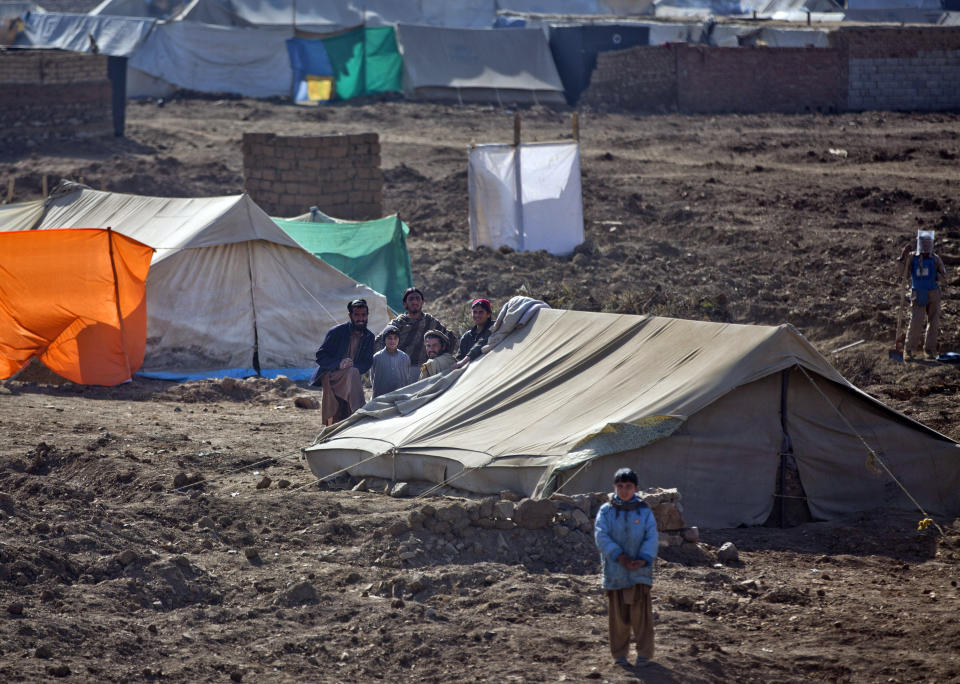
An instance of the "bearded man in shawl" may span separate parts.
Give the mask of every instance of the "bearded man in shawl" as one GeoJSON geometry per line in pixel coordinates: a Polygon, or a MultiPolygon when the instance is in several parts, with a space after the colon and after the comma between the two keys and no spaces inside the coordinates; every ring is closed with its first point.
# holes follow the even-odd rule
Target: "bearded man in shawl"
{"type": "Polygon", "coordinates": [[[595,523],[595,540],[601,556],[603,586],[607,593],[610,648],[616,664],[629,668],[627,656],[632,631],[637,651],[636,668],[645,667],[654,656],[654,635],[651,597],[650,592],[653,580],[653,565],[658,549],[658,535],[656,521],[650,507],[638,497],[638,477],[631,469],[621,468],[614,474],[614,493],[610,501],[600,508],[595,523]]]}
{"type": "Polygon", "coordinates": [[[322,386],[321,413],[323,425],[329,425],[350,415],[365,404],[361,376],[369,370],[373,361],[374,335],[367,329],[368,307],[364,299],[355,299],[348,304],[349,321],[331,328],[316,353],[317,368],[310,380],[311,386],[322,386]]]}
{"type": "Polygon", "coordinates": [[[445,334],[435,330],[430,330],[424,336],[424,343],[428,359],[421,367],[419,378],[421,380],[431,376],[445,373],[455,365],[455,359],[448,349],[449,340],[445,334]]]}

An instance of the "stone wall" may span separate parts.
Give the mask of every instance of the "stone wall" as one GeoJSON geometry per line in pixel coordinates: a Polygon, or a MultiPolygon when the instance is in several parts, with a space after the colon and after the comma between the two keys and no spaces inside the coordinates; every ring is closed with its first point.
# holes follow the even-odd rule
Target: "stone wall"
{"type": "Polygon", "coordinates": [[[940,110],[960,108],[960,30],[956,27],[922,26],[900,27],[844,27],[830,33],[830,48],[719,47],[683,44],[636,48],[599,54],[596,68],[581,102],[597,108],[613,107],[645,112],[672,111],[695,112],[789,112],[899,109],[904,110],[940,110]]]}
{"type": "Polygon", "coordinates": [[[325,213],[340,218],[359,220],[382,217],[382,180],[379,139],[377,133],[325,136],[281,136],[265,133],[245,133],[243,138],[244,182],[246,191],[256,203],[273,216],[291,217],[306,213],[312,205],[325,213]]]}
{"type": "Polygon", "coordinates": [[[960,108],[960,30],[956,27],[890,27],[878,28],[842,28],[831,35],[831,43],[844,50],[849,58],[849,83],[848,108],[854,110],[940,110],[960,108]]]}
{"type": "Polygon", "coordinates": [[[6,145],[29,146],[39,142],[61,138],[92,137],[112,135],[114,131],[113,115],[111,107],[112,86],[108,77],[107,56],[51,51],[6,50],[0,53],[0,138],[6,145]]]}

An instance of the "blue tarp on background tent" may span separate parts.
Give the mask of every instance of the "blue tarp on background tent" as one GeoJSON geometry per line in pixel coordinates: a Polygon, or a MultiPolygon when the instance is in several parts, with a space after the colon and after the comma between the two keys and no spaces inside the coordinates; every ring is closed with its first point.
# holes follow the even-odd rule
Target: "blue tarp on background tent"
{"type": "Polygon", "coordinates": [[[549,30],[549,42],[551,51],[564,88],[564,93],[568,104],[574,105],[582,92],[588,87],[592,72],[596,65],[597,53],[648,45],[650,31],[648,26],[637,24],[598,24],[596,25],[562,26],[551,26],[549,30]]]}
{"type": "Polygon", "coordinates": [[[328,77],[332,85],[333,69],[328,54],[321,39],[306,39],[296,37],[286,40],[287,48],[293,73],[294,102],[299,103],[332,99],[332,92],[325,97],[318,97],[312,90],[308,81],[308,77],[328,77]]]}

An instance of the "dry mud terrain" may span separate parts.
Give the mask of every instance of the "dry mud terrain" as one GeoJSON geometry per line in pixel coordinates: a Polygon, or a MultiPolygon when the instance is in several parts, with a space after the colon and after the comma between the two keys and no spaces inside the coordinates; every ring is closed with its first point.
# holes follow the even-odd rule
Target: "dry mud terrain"
{"type": "MultiPolygon", "coordinates": [[[[378,491],[353,491],[347,478],[320,485],[297,457],[320,429],[319,411],[296,408],[294,399],[311,391],[283,380],[205,381],[180,385],[140,379],[117,389],[82,387],[23,376],[0,387],[0,679],[7,681],[315,681],[372,680],[751,682],[819,680],[861,682],[960,681],[959,520],[937,520],[944,533],[916,531],[920,513],[875,512],[787,529],[702,530],[699,552],[665,553],[655,569],[656,664],[637,673],[615,667],[609,658],[596,552],[588,532],[563,525],[537,530],[442,526],[478,504],[452,495],[396,499],[378,491]],[[728,540],[740,549],[740,561],[717,567],[716,550],[728,540]]],[[[42,176],[69,178],[114,191],[173,196],[232,194],[242,190],[241,134],[246,131],[304,134],[374,131],[381,135],[386,212],[398,211],[412,228],[409,244],[416,279],[434,313],[451,326],[467,325],[469,298],[487,295],[498,304],[521,291],[558,307],[654,314],[742,323],[793,324],[854,383],[891,406],[958,439],[958,369],[935,363],[894,364],[887,358],[898,313],[893,260],[919,227],[934,228],[949,272],[940,351],[958,350],[956,286],[960,280],[959,115],[953,114],[650,116],[581,112],[586,243],[571,257],[468,249],[466,155],[468,144],[512,140],[512,110],[379,100],[310,110],[246,99],[185,98],[130,103],[126,139],[0,151],[0,179],[16,178],[16,201],[39,197],[42,176]],[[831,350],[862,339],[865,343],[836,355],[831,350]]],[[[522,109],[525,140],[569,138],[569,111],[522,109]]]]}

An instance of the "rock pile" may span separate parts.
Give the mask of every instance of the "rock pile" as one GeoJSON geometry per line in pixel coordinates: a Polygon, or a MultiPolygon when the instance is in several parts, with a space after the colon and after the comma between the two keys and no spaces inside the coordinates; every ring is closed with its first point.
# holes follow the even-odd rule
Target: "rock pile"
{"type": "MultiPolygon", "coordinates": [[[[519,563],[533,567],[582,572],[595,572],[596,551],[593,539],[594,521],[601,506],[609,500],[608,492],[570,495],[557,493],[546,499],[525,498],[512,491],[506,490],[497,495],[480,498],[440,497],[427,499],[423,505],[408,511],[404,517],[392,519],[385,524],[386,535],[368,550],[377,553],[377,564],[398,567],[420,567],[438,562],[470,562],[487,561],[519,563]]],[[[640,494],[653,511],[660,533],[661,547],[679,547],[677,551],[698,549],[698,529],[685,527],[678,490],[656,488],[640,494]]],[[[355,483],[345,481],[342,485],[355,491],[373,491],[395,496],[409,496],[411,492],[425,491],[421,483],[391,482],[374,478],[366,478],[355,483]]]]}

